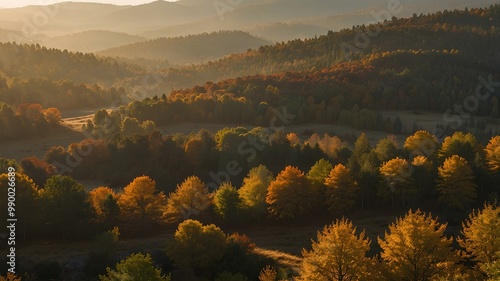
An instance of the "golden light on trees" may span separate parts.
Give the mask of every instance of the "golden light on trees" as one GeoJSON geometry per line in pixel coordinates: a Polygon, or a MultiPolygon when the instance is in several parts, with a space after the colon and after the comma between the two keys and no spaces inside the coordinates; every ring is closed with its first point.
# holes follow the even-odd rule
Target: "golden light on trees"
{"type": "Polygon", "coordinates": [[[491,172],[495,174],[499,174],[500,172],[500,136],[496,136],[492,138],[491,138],[488,144],[485,149],[486,155],[486,160],[488,167],[491,172]]]}
{"type": "Polygon", "coordinates": [[[445,160],[442,166],[438,168],[439,178],[437,188],[440,194],[439,200],[453,210],[457,209],[462,210],[467,209],[474,201],[476,197],[476,186],[473,181],[474,179],[474,175],[472,170],[467,161],[463,158],[457,155],[453,155],[445,160]]]}
{"type": "Polygon", "coordinates": [[[356,182],[350,172],[351,171],[342,164],[338,164],[330,171],[329,175],[325,180],[326,189],[325,194],[326,199],[325,200],[329,211],[337,213],[341,213],[351,208],[354,204],[356,195],[355,193],[358,188],[356,182]]]}
{"type": "Polygon", "coordinates": [[[495,204],[490,204],[486,203],[483,208],[472,212],[467,220],[462,223],[463,230],[462,231],[463,238],[458,240],[461,247],[465,249],[470,257],[479,264],[480,269],[485,270],[485,267],[491,263],[500,261],[500,208],[495,204]]]}
{"type": "Polygon", "coordinates": [[[312,202],[314,199],[314,195],[307,179],[302,171],[295,167],[287,166],[284,170],[279,173],[275,180],[270,183],[266,199],[269,212],[274,216],[281,219],[292,219],[299,215],[306,213],[311,209],[312,202]]]}
{"type": "Polygon", "coordinates": [[[317,233],[317,241],[312,241],[312,251],[302,250],[303,259],[301,269],[300,280],[308,281],[351,280],[369,280],[370,272],[367,270],[371,260],[365,256],[371,243],[363,231],[357,235],[356,229],[351,222],[344,218],[330,225],[324,227],[323,231],[317,233]]]}
{"type": "Polygon", "coordinates": [[[124,188],[124,193],[119,198],[119,205],[124,215],[134,218],[138,218],[142,220],[146,219],[159,220],[165,207],[166,202],[166,198],[163,192],[158,192],[156,186],[156,182],[147,176],[141,176],[134,179],[129,185],[124,188]]]}
{"type": "Polygon", "coordinates": [[[169,195],[166,209],[163,215],[166,217],[167,221],[172,222],[178,221],[199,215],[204,210],[211,204],[212,197],[205,185],[197,176],[190,176],[182,184],[178,185],[175,191],[169,195]]]}
{"type": "Polygon", "coordinates": [[[447,225],[439,223],[437,219],[418,210],[414,212],[410,210],[405,216],[396,220],[397,221],[389,226],[389,232],[385,232],[384,238],[378,238],[378,242],[382,250],[381,257],[386,264],[388,273],[387,280],[409,280],[414,281],[431,280],[436,277],[445,277],[450,273],[454,272],[455,265],[459,260],[459,255],[452,250],[452,238],[447,238],[444,234],[447,225]]]}

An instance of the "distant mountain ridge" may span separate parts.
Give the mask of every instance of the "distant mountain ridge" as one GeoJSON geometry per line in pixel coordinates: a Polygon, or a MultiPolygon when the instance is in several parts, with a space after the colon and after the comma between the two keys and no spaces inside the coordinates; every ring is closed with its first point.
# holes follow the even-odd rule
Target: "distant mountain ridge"
{"type": "MultiPolygon", "coordinates": [[[[352,0],[348,2],[341,0],[309,0],[306,5],[302,0],[275,0],[229,1],[182,0],[177,2],[157,1],[137,6],[121,6],[106,4],[65,2],[48,6],[31,6],[13,9],[0,9],[0,28],[18,32],[30,25],[31,32],[53,37],[93,30],[103,30],[141,36],[151,39],[162,37],[172,37],[224,30],[241,30],[275,41],[286,41],[291,39],[312,37],[324,34],[326,30],[338,30],[360,24],[366,24],[376,21],[369,12],[387,9],[388,1],[384,0],[352,0]],[[33,24],[34,14],[47,16],[47,21],[40,25],[33,24]]],[[[403,10],[397,16],[410,16],[414,13],[428,13],[446,9],[450,10],[467,7],[476,7],[499,3],[499,0],[449,0],[445,1],[419,0],[401,0],[403,10]]],[[[37,37],[27,34],[30,40],[37,37]]]]}
{"type": "Polygon", "coordinates": [[[194,64],[198,64],[206,61],[218,59],[230,54],[239,53],[265,45],[270,44],[267,40],[253,36],[248,33],[240,31],[218,31],[210,34],[206,33],[195,35],[171,38],[160,38],[118,47],[98,52],[97,55],[133,59],[140,58],[152,60],[165,60],[172,64],[183,65],[194,64]]]}

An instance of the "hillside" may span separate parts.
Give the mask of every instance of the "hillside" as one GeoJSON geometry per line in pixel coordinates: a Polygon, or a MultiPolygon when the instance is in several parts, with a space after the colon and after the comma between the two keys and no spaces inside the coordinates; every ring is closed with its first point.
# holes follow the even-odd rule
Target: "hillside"
{"type": "MultiPolygon", "coordinates": [[[[341,0],[310,0],[306,6],[301,0],[269,0],[217,2],[201,0],[183,0],[175,2],[161,1],[135,6],[124,6],[90,3],[66,2],[45,6],[31,6],[13,9],[0,9],[0,26],[4,29],[22,32],[24,39],[20,38],[18,44],[35,38],[41,34],[53,37],[93,30],[103,30],[138,35],[151,39],[162,37],[174,37],[223,30],[241,30],[250,32],[254,35],[263,36],[270,40],[277,41],[312,37],[323,34],[326,30],[335,30],[376,21],[371,13],[388,9],[386,0],[373,0],[367,5],[365,1],[359,0],[346,2],[341,0]],[[34,14],[47,16],[50,20],[41,25],[33,25],[34,14]],[[261,26],[285,24],[275,31],[269,31],[261,26]]],[[[484,0],[480,1],[464,0],[433,1],[428,0],[401,1],[403,9],[395,16],[409,16],[413,13],[430,13],[438,10],[477,7],[498,3],[498,0],[484,0]]]]}
{"type": "Polygon", "coordinates": [[[48,49],[39,45],[21,45],[9,43],[0,43],[0,70],[5,76],[25,79],[36,78],[40,78],[47,79],[51,81],[60,80],[70,80],[77,83],[102,83],[105,85],[111,85],[115,80],[131,76],[142,71],[140,68],[128,65],[118,64],[115,60],[107,58],[105,59],[96,57],[92,54],[76,53],[54,49],[48,49]]]}
{"type": "Polygon", "coordinates": [[[230,54],[239,53],[243,52],[249,49],[256,48],[271,43],[263,39],[252,36],[247,33],[239,31],[221,31],[215,33],[185,36],[186,37],[165,38],[161,38],[145,42],[141,42],[97,52],[98,55],[114,57],[121,57],[131,59],[141,58],[153,60],[167,60],[169,63],[183,65],[201,63],[210,60],[218,59],[230,54]]]}
{"type": "Polygon", "coordinates": [[[484,62],[494,68],[498,64],[500,57],[496,50],[500,48],[499,31],[496,27],[500,22],[500,6],[496,5],[485,9],[472,9],[465,11],[446,11],[424,16],[418,16],[396,19],[383,23],[366,26],[358,26],[353,29],[345,29],[338,32],[330,32],[326,35],[311,39],[291,41],[263,47],[241,54],[235,54],[223,59],[199,65],[177,69],[172,68],[163,72],[163,87],[167,89],[189,87],[209,81],[216,81],[230,77],[261,74],[270,74],[291,71],[304,71],[314,69],[320,70],[351,59],[360,59],[369,54],[381,52],[387,52],[399,50],[423,50],[427,51],[438,50],[457,50],[459,55],[475,61],[484,62]],[[369,41],[364,45],[356,44],[355,39],[364,34],[369,41]],[[369,30],[380,30],[377,36],[368,37],[369,30]]]}
{"type": "Polygon", "coordinates": [[[135,35],[130,35],[125,33],[121,33],[101,30],[92,30],[66,35],[53,37],[42,41],[41,44],[50,48],[54,48],[62,50],[85,52],[93,52],[138,42],[146,40],[145,38],[135,35]]]}

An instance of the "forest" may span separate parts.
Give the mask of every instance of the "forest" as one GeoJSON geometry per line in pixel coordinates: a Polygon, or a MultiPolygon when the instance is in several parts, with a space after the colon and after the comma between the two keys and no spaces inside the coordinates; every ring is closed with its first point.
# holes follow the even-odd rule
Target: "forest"
{"type": "MultiPolygon", "coordinates": [[[[389,281],[500,280],[500,174],[499,35],[500,3],[487,7],[419,14],[405,18],[389,17],[368,25],[358,25],[311,38],[271,44],[244,31],[224,31],[179,37],[154,39],[95,53],[70,52],[36,44],[0,43],[0,145],[30,140],[39,141],[43,154],[32,148],[21,148],[30,156],[14,158],[0,156],[0,188],[16,182],[17,244],[17,275],[0,276],[0,280],[214,280],[219,281],[346,280],[389,281]],[[66,110],[93,110],[82,122],[78,141],[43,143],[47,136],[75,131],[64,120],[66,110]],[[241,51],[212,61],[195,63],[213,55],[223,56],[229,36],[241,38],[261,47],[248,46],[241,51]],[[430,129],[423,129],[423,121],[408,123],[402,113],[427,119],[430,114],[437,114],[430,129]],[[205,53],[197,48],[199,41],[221,40],[205,53]],[[165,55],[168,48],[184,50],[177,57],[165,55]],[[183,125],[187,130],[171,132],[183,125]],[[320,125],[326,133],[314,131],[320,125]],[[94,189],[87,182],[98,182],[94,189]]],[[[5,240],[0,231],[0,272],[7,272],[5,240]]],[[[158,1],[140,9],[158,9],[175,4],[158,1]]],[[[0,209],[12,205],[5,196],[0,196],[0,209]]],[[[122,17],[132,10],[110,6],[122,17]]],[[[0,219],[6,222],[9,213],[0,211],[0,219]]]]}
{"type": "MultiPolygon", "coordinates": [[[[335,136],[312,136],[302,143],[296,134],[279,132],[266,135],[261,127],[249,131],[240,127],[221,130],[214,135],[202,130],[197,135],[161,137],[157,132],[114,139],[107,143],[89,140],[66,148],[55,147],[48,151],[45,159],[27,158],[18,163],[13,160],[1,159],[2,167],[15,167],[17,173],[0,175],[0,182],[5,185],[9,177],[16,177],[18,210],[23,221],[19,231],[26,241],[54,237],[67,241],[96,237],[99,247],[89,252],[83,274],[91,280],[99,275],[102,280],[114,280],[127,272],[127,263],[136,258],[146,265],[134,274],[155,274],[154,280],[167,280],[166,272],[201,280],[273,280],[295,276],[297,272],[255,252],[255,245],[247,235],[237,233],[227,234],[221,229],[245,229],[250,226],[272,223],[293,224],[311,216],[335,220],[320,231],[310,250],[304,250],[299,280],[334,280],[344,275],[357,280],[399,280],[404,275],[410,280],[495,280],[498,276],[498,238],[500,209],[496,204],[500,190],[500,136],[492,137],[486,146],[481,145],[471,133],[457,132],[440,142],[429,132],[417,131],[401,143],[392,135],[372,146],[364,133],[350,144],[335,136]],[[116,270],[112,269],[117,259],[115,249],[120,237],[148,236],[163,230],[175,231],[154,263],[150,254],[135,254],[117,264],[116,270]],[[403,215],[391,224],[383,236],[369,237],[344,216],[363,210],[382,211],[403,215]],[[114,179],[127,180],[121,193],[105,185],[88,192],[75,179],[82,175],[105,173],[110,168],[121,174],[114,179]],[[82,162],[72,171],[56,172],[59,165],[69,160],[82,162]],[[461,227],[461,231],[447,232],[448,223],[454,228],[461,227]],[[217,165],[221,168],[217,173],[209,170],[217,165]],[[430,211],[438,212],[442,215],[437,219],[430,211]],[[197,177],[207,174],[210,178],[197,177]]],[[[38,274],[52,274],[54,279],[61,274],[57,261],[34,266],[38,274]]]]}

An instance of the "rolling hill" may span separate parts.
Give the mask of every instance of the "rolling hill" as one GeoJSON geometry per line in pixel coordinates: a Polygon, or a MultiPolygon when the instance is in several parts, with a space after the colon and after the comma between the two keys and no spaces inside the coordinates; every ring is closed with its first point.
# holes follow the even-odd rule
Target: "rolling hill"
{"type": "Polygon", "coordinates": [[[131,44],[97,52],[98,55],[114,57],[121,57],[131,59],[141,58],[152,60],[166,60],[171,64],[183,65],[198,64],[206,61],[218,59],[230,54],[240,53],[253,48],[257,48],[263,45],[270,44],[270,42],[266,40],[252,36],[247,33],[239,31],[221,31],[215,33],[185,36],[186,37],[166,38],[162,38],[131,44]]]}
{"type": "Polygon", "coordinates": [[[121,33],[101,30],[92,30],[72,34],[59,36],[47,39],[41,42],[42,45],[52,48],[71,51],[88,52],[94,52],[106,49],[134,43],[146,40],[145,38],[135,35],[130,35],[125,33],[121,33]]]}

